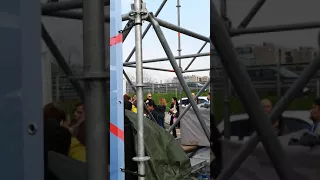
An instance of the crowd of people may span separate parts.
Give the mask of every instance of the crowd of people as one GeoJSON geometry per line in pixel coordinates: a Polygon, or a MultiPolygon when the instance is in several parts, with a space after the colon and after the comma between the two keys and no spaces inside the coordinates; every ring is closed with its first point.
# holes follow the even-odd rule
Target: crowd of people
{"type": "MultiPolygon", "coordinates": [[[[69,157],[82,162],[86,162],[86,149],[85,130],[84,105],[81,103],[77,104],[74,111],[74,119],[71,119],[69,115],[53,103],[49,103],[43,107],[44,131],[44,144],[45,158],[45,162],[47,162],[47,155],[49,151],[52,151],[69,157]]],[[[57,177],[45,168],[45,172],[46,180],[56,180],[57,177]]]]}
{"type": "MultiPolygon", "coordinates": [[[[178,101],[176,97],[172,97],[171,103],[169,107],[168,106],[165,98],[161,97],[160,99],[159,97],[159,101],[156,105],[156,103],[152,98],[152,94],[148,93],[146,98],[144,102],[146,105],[147,109],[144,109],[144,116],[151,120],[155,120],[157,124],[163,128],[165,128],[165,120],[166,114],[167,112],[170,116],[170,125],[171,125],[176,121],[179,116],[179,106],[178,101]],[[169,108],[169,110],[166,109],[169,108]]],[[[133,112],[137,113],[137,105],[136,94],[132,97],[128,96],[130,95],[125,94],[124,97],[124,108],[133,112]]],[[[174,128],[172,132],[174,137],[177,137],[176,133],[176,129],[174,128]]],[[[180,124],[178,122],[177,126],[178,128],[180,124]]]]}

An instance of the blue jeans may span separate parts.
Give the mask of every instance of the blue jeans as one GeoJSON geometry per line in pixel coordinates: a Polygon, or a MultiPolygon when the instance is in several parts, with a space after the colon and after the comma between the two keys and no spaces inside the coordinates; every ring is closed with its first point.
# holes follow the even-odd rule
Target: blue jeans
{"type": "Polygon", "coordinates": [[[162,127],[165,128],[164,121],[164,119],[159,119],[159,120],[158,124],[162,127]]]}

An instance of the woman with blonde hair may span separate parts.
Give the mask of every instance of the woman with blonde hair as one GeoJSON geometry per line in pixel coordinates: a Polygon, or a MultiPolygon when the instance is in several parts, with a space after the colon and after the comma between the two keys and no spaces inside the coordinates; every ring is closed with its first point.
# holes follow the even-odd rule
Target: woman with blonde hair
{"type": "Polygon", "coordinates": [[[165,99],[164,98],[160,98],[159,101],[159,105],[157,107],[157,111],[159,115],[158,117],[159,125],[164,128],[165,128],[164,122],[166,109],[167,104],[165,99]]]}

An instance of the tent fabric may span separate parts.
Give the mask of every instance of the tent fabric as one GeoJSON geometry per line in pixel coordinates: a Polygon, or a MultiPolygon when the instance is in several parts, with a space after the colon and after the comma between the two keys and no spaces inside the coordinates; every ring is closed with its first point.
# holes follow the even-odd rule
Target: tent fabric
{"type": "MultiPolygon", "coordinates": [[[[289,164],[292,166],[295,171],[295,177],[300,180],[319,180],[320,174],[320,147],[318,146],[313,147],[295,146],[289,146],[288,143],[291,138],[299,138],[306,131],[304,130],[298,132],[279,137],[279,140],[283,147],[289,164]]],[[[250,179],[259,180],[280,180],[269,157],[265,151],[263,146],[260,142],[251,155],[249,155],[247,159],[232,177],[230,180],[246,180],[250,179]]],[[[223,161],[225,165],[228,165],[231,160],[237,153],[245,141],[243,142],[228,141],[224,140],[223,143],[223,161]]]]}
{"type": "MultiPolygon", "coordinates": [[[[210,147],[210,143],[198,119],[192,107],[188,110],[188,111],[183,117],[180,122],[181,143],[183,145],[192,145],[210,147]]],[[[200,113],[202,116],[208,129],[210,129],[210,108],[199,108],[200,113]]],[[[183,106],[180,107],[180,112],[183,112],[187,107],[183,106]]]]}
{"type": "MultiPolygon", "coordinates": [[[[146,154],[150,159],[146,164],[146,179],[159,180],[190,180],[191,168],[190,159],[184,151],[176,139],[169,133],[157,124],[154,122],[144,118],[144,142],[146,154]]],[[[137,131],[138,127],[137,120],[137,114],[129,111],[125,109],[125,114],[128,118],[132,124],[134,134],[135,144],[135,148],[137,151],[137,138],[138,136],[137,131]]]]}

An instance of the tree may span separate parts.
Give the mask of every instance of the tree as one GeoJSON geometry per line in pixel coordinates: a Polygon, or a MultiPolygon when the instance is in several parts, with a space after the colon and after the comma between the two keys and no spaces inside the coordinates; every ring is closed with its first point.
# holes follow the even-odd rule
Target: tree
{"type": "MultiPolygon", "coordinates": [[[[143,73],[143,82],[146,83],[154,83],[154,78],[148,73],[144,70],[143,73]]],[[[131,73],[127,72],[128,76],[132,82],[136,82],[136,76],[131,73]]]]}

